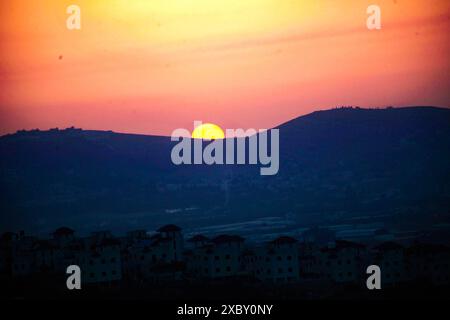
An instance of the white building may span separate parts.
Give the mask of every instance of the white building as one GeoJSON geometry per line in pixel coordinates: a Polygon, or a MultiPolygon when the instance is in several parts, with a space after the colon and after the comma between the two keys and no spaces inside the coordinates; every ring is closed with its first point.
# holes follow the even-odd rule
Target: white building
{"type": "Polygon", "coordinates": [[[243,245],[244,241],[243,237],[228,235],[220,235],[209,241],[206,237],[201,236],[197,236],[191,239],[195,247],[187,253],[186,257],[187,269],[192,276],[200,278],[221,278],[240,275],[243,271],[241,258],[244,249],[243,245]]]}
{"type": "Polygon", "coordinates": [[[36,268],[34,267],[36,266],[35,253],[33,249],[34,243],[37,240],[33,237],[27,236],[22,232],[16,235],[18,236],[11,242],[12,276],[26,276],[31,274],[35,272],[36,268]]]}
{"type": "Polygon", "coordinates": [[[128,280],[135,281],[139,281],[158,280],[159,276],[165,278],[174,276],[178,277],[179,272],[183,261],[183,236],[180,227],[173,225],[166,225],[159,229],[156,234],[150,236],[145,232],[139,231],[128,234],[125,240],[127,246],[123,251],[123,264],[124,274],[128,280]]]}
{"type": "Polygon", "coordinates": [[[282,236],[262,246],[257,247],[250,251],[247,251],[244,259],[247,272],[259,279],[265,281],[280,283],[294,282],[299,280],[299,265],[297,240],[293,238],[285,236],[282,236]]]}
{"type": "Polygon", "coordinates": [[[330,280],[339,283],[361,283],[361,280],[365,273],[367,265],[367,253],[366,248],[364,245],[348,241],[341,240],[337,240],[333,247],[322,248],[318,253],[318,262],[317,266],[319,275],[320,273],[323,279],[330,280]]]}
{"type": "Polygon", "coordinates": [[[79,261],[82,274],[82,283],[97,284],[101,283],[106,284],[112,284],[121,280],[122,278],[122,269],[120,249],[120,243],[117,239],[111,238],[105,238],[94,244],[85,244],[88,246],[84,250],[77,252],[75,260],[79,261]]]}
{"type": "Polygon", "coordinates": [[[426,281],[431,283],[436,286],[444,286],[450,284],[450,247],[444,245],[434,244],[415,244],[406,250],[407,260],[407,268],[412,278],[416,281],[426,281]]]}
{"type": "Polygon", "coordinates": [[[408,281],[410,278],[410,274],[407,270],[407,262],[405,252],[405,248],[402,246],[393,242],[385,242],[373,248],[372,255],[373,259],[371,264],[374,264],[379,266],[381,270],[381,280],[382,286],[391,286],[396,285],[400,283],[408,281]]]}

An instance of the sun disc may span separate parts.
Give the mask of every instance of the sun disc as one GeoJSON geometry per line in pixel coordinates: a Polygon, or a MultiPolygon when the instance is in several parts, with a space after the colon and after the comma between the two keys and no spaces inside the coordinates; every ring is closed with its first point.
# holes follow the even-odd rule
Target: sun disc
{"type": "Polygon", "coordinates": [[[214,124],[210,123],[206,123],[198,126],[193,130],[192,134],[192,138],[197,139],[215,140],[216,139],[224,139],[225,137],[224,131],[218,126],[214,124]]]}

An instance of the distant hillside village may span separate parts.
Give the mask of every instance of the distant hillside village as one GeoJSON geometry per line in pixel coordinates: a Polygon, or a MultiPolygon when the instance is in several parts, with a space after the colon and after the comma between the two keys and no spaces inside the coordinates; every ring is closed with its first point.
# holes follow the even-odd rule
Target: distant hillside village
{"type": "Polygon", "coordinates": [[[392,242],[386,242],[370,247],[354,242],[333,239],[322,232],[305,234],[301,240],[285,236],[281,236],[266,243],[248,245],[243,237],[232,235],[220,235],[210,238],[199,234],[185,240],[181,229],[175,225],[165,225],[153,233],[142,230],[131,231],[122,237],[115,237],[108,231],[93,232],[89,237],[77,237],[74,230],[64,227],[55,230],[49,239],[41,239],[21,233],[5,233],[0,238],[0,270],[2,275],[16,279],[40,274],[53,275],[65,275],[66,269],[69,265],[79,265],[82,273],[82,283],[86,285],[142,286],[148,283],[167,281],[176,281],[189,279],[203,281],[238,278],[271,283],[299,283],[304,280],[365,285],[367,266],[375,264],[381,267],[382,286],[394,286],[402,283],[421,280],[437,286],[450,284],[450,250],[447,246],[432,244],[412,244],[408,248],[392,242]]]}

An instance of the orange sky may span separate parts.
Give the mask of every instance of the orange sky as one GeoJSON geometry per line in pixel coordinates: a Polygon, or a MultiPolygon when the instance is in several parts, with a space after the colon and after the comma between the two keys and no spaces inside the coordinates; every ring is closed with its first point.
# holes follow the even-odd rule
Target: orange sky
{"type": "Polygon", "coordinates": [[[331,108],[340,105],[359,105],[365,107],[396,105],[427,105],[450,106],[450,1],[444,0],[197,0],[28,0],[0,1],[0,134],[26,129],[76,126],[84,128],[151,134],[170,134],[173,129],[181,127],[191,129],[194,120],[216,123],[224,128],[268,128],[314,110],[331,108]],[[382,30],[369,32],[366,27],[366,7],[371,4],[379,4],[382,10],[382,30]],[[75,3],[81,7],[81,30],[66,29],[66,7],[75,3]]]}

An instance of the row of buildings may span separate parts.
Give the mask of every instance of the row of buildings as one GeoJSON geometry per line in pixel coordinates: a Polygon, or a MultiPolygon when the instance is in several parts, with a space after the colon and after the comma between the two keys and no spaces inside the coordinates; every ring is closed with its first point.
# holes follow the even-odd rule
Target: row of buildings
{"type": "Polygon", "coordinates": [[[380,266],[383,286],[388,286],[414,281],[426,281],[436,285],[450,285],[450,248],[444,245],[428,244],[414,244],[406,248],[393,242],[387,242],[374,246],[369,246],[349,241],[337,240],[324,244],[305,238],[300,241],[292,237],[282,236],[266,243],[256,244],[246,244],[245,239],[234,235],[221,235],[210,238],[202,235],[195,235],[185,241],[181,229],[174,225],[167,225],[154,232],[148,232],[144,230],[130,231],[124,237],[115,237],[108,231],[93,232],[89,237],[77,237],[72,229],[64,227],[57,229],[49,239],[40,239],[20,233],[4,233],[0,239],[0,274],[14,278],[43,274],[51,275],[56,274],[63,275],[69,265],[79,265],[82,272],[82,283],[89,284],[144,285],[151,282],[164,281],[225,279],[242,277],[247,280],[280,283],[293,283],[301,281],[327,281],[335,283],[364,284],[367,277],[366,268],[374,264],[380,266]]]}

